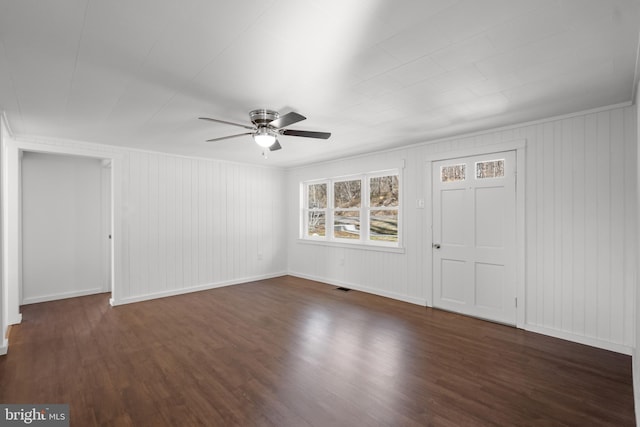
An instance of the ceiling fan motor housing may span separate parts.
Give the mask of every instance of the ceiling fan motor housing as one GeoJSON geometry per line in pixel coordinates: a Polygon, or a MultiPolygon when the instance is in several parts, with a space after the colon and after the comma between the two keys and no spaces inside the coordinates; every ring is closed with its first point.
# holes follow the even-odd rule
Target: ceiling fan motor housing
{"type": "Polygon", "coordinates": [[[258,109],[250,112],[250,119],[255,125],[259,127],[266,126],[271,122],[279,118],[279,113],[276,111],[265,109],[258,109]]]}
{"type": "Polygon", "coordinates": [[[285,135],[310,138],[323,139],[327,139],[332,135],[327,132],[319,132],[300,130],[284,129],[288,126],[306,119],[303,115],[295,112],[290,112],[282,116],[277,111],[266,109],[257,109],[250,112],[249,115],[253,126],[250,126],[229,121],[205,117],[200,117],[200,119],[244,128],[252,131],[240,134],[206,140],[209,142],[217,141],[251,134],[256,143],[263,148],[268,148],[271,152],[282,148],[277,139],[281,135],[285,135]]]}

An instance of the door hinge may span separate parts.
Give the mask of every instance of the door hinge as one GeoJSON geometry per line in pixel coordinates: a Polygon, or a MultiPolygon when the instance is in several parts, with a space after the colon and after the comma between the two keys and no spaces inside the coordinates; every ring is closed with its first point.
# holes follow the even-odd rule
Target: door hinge
{"type": "Polygon", "coordinates": [[[518,301],[516,296],[515,301],[515,306],[517,309],[518,305],[518,301]]]}

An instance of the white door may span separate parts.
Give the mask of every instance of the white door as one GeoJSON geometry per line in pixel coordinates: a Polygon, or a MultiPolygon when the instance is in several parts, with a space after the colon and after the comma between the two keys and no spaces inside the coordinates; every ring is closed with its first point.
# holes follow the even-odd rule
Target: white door
{"type": "Polygon", "coordinates": [[[103,282],[102,287],[103,292],[111,292],[112,274],[112,259],[111,255],[112,247],[112,230],[111,225],[112,221],[111,214],[111,160],[102,160],[101,188],[102,192],[101,197],[101,210],[102,220],[101,227],[102,250],[103,254],[102,259],[103,282]]]}
{"type": "Polygon", "coordinates": [[[496,153],[434,162],[432,166],[433,186],[433,248],[434,306],[440,308],[511,325],[516,325],[516,156],[514,151],[496,153]]]}

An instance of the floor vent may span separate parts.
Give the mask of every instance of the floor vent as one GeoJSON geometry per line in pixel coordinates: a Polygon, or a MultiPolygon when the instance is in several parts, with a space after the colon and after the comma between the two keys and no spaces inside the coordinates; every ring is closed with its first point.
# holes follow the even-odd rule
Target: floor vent
{"type": "Polygon", "coordinates": [[[347,292],[351,290],[351,289],[343,287],[337,287],[336,290],[341,290],[339,291],[347,292]]]}

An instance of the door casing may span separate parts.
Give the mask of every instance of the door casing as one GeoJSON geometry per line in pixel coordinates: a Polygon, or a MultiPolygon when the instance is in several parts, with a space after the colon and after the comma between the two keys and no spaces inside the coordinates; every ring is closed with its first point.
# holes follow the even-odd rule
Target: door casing
{"type": "MultiPolygon", "coordinates": [[[[516,327],[524,328],[526,321],[526,296],[525,273],[525,195],[526,159],[526,139],[519,139],[511,141],[474,147],[452,151],[432,154],[427,155],[425,159],[425,184],[426,200],[433,200],[432,170],[435,162],[451,159],[509,151],[515,151],[516,155],[516,274],[516,296],[517,300],[516,313],[516,327]]],[[[430,225],[426,230],[425,241],[425,261],[427,265],[433,266],[433,220],[432,209],[424,209],[426,223],[430,225]]],[[[427,274],[425,287],[428,297],[427,306],[433,307],[434,284],[433,269],[431,274],[427,274]]]]}

